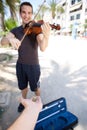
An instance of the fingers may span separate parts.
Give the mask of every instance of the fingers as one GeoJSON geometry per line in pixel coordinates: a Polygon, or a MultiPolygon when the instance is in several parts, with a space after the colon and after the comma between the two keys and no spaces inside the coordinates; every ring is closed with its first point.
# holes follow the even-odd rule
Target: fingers
{"type": "Polygon", "coordinates": [[[40,96],[34,96],[32,99],[32,101],[38,104],[41,104],[41,108],[42,106],[42,101],[40,96]]]}
{"type": "Polygon", "coordinates": [[[48,30],[52,29],[51,28],[48,22],[46,23],[44,23],[43,26],[45,28],[48,30]]]}
{"type": "Polygon", "coordinates": [[[15,44],[14,42],[14,48],[18,50],[21,44],[19,40],[17,39],[14,40],[15,44]]]}
{"type": "Polygon", "coordinates": [[[30,105],[28,105],[30,100],[31,99],[25,99],[21,97],[20,100],[20,102],[26,107],[30,105]]]}
{"type": "Polygon", "coordinates": [[[41,97],[39,96],[35,96],[30,99],[34,102],[38,102],[41,101],[41,97]]]}
{"type": "Polygon", "coordinates": [[[44,36],[49,37],[51,29],[51,28],[48,22],[46,23],[45,23],[41,26],[42,30],[44,36]]]}
{"type": "Polygon", "coordinates": [[[10,40],[10,44],[11,44],[13,48],[18,50],[21,44],[21,43],[18,39],[14,38],[11,38],[10,40]]]}
{"type": "Polygon", "coordinates": [[[21,103],[26,107],[30,107],[34,106],[36,106],[34,107],[39,106],[40,109],[42,109],[42,104],[41,97],[39,96],[35,96],[30,99],[25,99],[21,97],[20,100],[21,103]]]}

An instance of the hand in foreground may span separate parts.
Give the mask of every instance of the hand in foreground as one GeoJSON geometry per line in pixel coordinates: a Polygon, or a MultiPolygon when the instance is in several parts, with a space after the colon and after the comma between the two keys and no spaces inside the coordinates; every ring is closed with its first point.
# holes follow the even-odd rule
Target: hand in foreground
{"type": "Polygon", "coordinates": [[[21,114],[16,120],[7,130],[34,130],[35,125],[40,111],[41,111],[42,107],[42,105],[41,98],[39,97],[34,97],[36,98],[29,99],[25,99],[21,98],[20,100],[23,105],[24,105],[25,109],[24,110],[21,114]]]}
{"type": "Polygon", "coordinates": [[[35,96],[37,97],[33,97],[30,99],[25,99],[21,98],[20,101],[24,106],[26,110],[26,108],[27,108],[33,111],[37,111],[39,113],[41,111],[42,107],[42,102],[40,96],[35,96]]]}

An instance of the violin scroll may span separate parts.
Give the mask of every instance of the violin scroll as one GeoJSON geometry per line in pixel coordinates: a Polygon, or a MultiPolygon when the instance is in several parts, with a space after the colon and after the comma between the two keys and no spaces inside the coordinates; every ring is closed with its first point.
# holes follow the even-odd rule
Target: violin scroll
{"type": "Polygon", "coordinates": [[[55,25],[56,24],[52,24],[50,25],[52,29],[58,30],[62,29],[61,28],[59,24],[55,25]]]}

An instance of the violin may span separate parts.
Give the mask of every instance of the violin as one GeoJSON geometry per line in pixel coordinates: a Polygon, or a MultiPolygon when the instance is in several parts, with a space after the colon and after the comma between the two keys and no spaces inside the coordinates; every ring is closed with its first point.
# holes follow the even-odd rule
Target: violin
{"type": "MultiPolygon", "coordinates": [[[[37,34],[41,33],[42,31],[41,25],[44,23],[43,20],[39,20],[38,22],[32,21],[29,22],[29,23],[25,25],[24,30],[24,34],[25,32],[27,36],[28,35],[32,33],[37,34]]],[[[60,30],[61,28],[59,24],[55,25],[56,24],[48,24],[50,25],[52,29],[60,30]]]]}

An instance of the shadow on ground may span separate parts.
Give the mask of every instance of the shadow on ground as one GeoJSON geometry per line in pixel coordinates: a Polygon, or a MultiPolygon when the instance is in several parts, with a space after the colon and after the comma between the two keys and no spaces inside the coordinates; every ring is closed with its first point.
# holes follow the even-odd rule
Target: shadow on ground
{"type": "Polygon", "coordinates": [[[67,101],[67,105],[68,109],[69,110],[77,116],[79,120],[79,125],[85,130],[87,129],[87,124],[86,122],[87,118],[85,114],[87,113],[87,81],[87,66],[85,66],[81,68],[73,73],[70,73],[69,65],[68,67],[67,65],[64,69],[60,69],[62,68],[54,61],[51,61],[51,65],[52,67],[50,71],[43,68],[43,69],[42,73],[43,77],[41,81],[42,87],[41,85],[42,93],[42,98],[44,103],[48,103],[48,102],[52,101],[61,97],[65,97],[67,101]],[[44,96],[45,94],[45,98],[44,96]]]}
{"type": "MultiPolygon", "coordinates": [[[[68,110],[75,114],[79,119],[79,125],[85,130],[87,129],[87,115],[86,117],[87,109],[87,86],[86,88],[87,80],[87,66],[84,66],[78,70],[72,73],[71,74],[69,66],[64,67],[62,70],[60,65],[56,62],[52,60],[50,60],[50,67],[43,67],[41,66],[42,75],[41,76],[41,94],[42,100],[44,104],[59,98],[61,97],[65,97],[67,102],[67,106],[68,110]]],[[[1,86],[0,91],[9,91],[11,94],[10,102],[8,106],[6,108],[0,120],[1,122],[2,130],[6,130],[14,121],[19,115],[19,113],[17,112],[18,100],[19,96],[20,98],[20,92],[17,87],[17,84],[15,72],[15,60],[14,59],[12,63],[12,60],[10,65],[10,61],[9,63],[3,67],[2,66],[1,72],[4,73],[9,74],[6,76],[7,75],[2,75],[1,74],[0,79],[4,79],[0,81],[1,86]],[[11,79],[7,76],[10,75],[12,79],[11,79]]],[[[30,98],[33,94],[31,91],[28,94],[28,98],[30,98]]]]}

